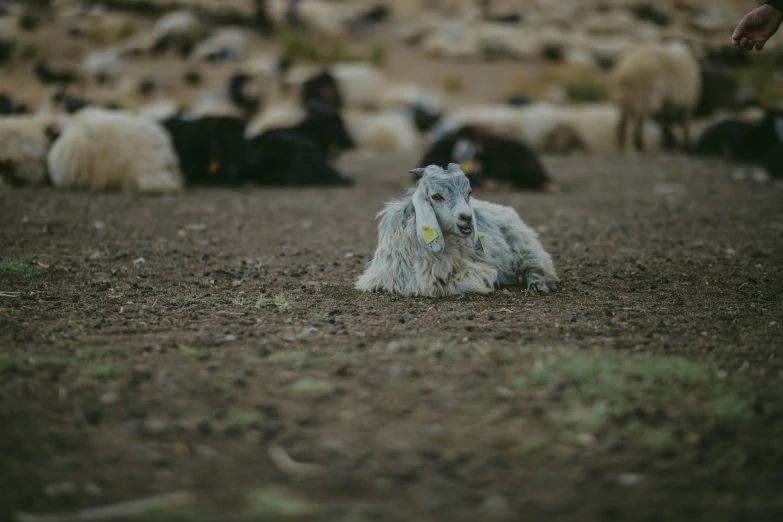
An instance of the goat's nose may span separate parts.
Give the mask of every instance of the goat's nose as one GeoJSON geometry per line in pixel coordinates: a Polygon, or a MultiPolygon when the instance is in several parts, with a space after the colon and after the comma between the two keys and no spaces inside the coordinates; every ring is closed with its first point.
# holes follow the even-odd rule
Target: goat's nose
{"type": "Polygon", "coordinates": [[[459,214],[459,219],[468,223],[472,222],[472,215],[468,214],[459,214]]]}

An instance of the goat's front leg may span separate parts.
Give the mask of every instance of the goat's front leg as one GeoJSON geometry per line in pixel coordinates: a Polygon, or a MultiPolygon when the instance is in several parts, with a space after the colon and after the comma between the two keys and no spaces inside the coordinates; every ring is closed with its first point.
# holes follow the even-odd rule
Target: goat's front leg
{"type": "Polygon", "coordinates": [[[537,236],[536,232],[523,223],[520,228],[516,226],[506,231],[508,243],[519,256],[517,271],[520,282],[525,282],[528,289],[537,291],[545,294],[557,288],[559,281],[551,256],[544,249],[537,236]]]}

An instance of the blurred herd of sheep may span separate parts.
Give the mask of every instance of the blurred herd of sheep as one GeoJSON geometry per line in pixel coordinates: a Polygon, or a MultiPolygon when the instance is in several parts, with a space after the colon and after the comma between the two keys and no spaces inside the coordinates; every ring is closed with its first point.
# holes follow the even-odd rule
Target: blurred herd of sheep
{"type": "Polygon", "coordinates": [[[781,175],[783,122],[775,104],[783,93],[776,76],[783,54],[771,45],[757,58],[730,45],[731,30],[748,5],[744,2],[710,2],[708,9],[687,0],[659,2],[604,1],[400,0],[370,3],[356,0],[33,0],[0,3],[0,70],[5,79],[0,86],[0,174],[6,183],[171,192],[196,183],[351,184],[333,166],[338,153],[351,149],[411,155],[411,168],[423,162],[475,164],[474,183],[493,178],[527,188],[544,188],[551,180],[534,154],[609,153],[625,147],[628,131],[637,151],[681,149],[765,165],[772,175],[781,175]],[[390,75],[383,66],[392,47],[412,49],[426,63],[466,64],[500,61],[524,79],[501,98],[479,100],[460,95],[464,84],[492,80],[455,74],[433,81],[418,81],[416,73],[390,75]]]}

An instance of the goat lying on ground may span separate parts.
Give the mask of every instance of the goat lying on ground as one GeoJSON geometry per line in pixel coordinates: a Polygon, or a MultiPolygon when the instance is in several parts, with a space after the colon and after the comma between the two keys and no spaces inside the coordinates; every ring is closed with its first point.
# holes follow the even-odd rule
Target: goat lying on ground
{"type": "Polygon", "coordinates": [[[421,165],[434,165],[444,166],[452,162],[458,162],[473,186],[479,186],[487,179],[509,182],[517,188],[538,189],[546,189],[552,181],[545,169],[534,153],[522,142],[494,135],[477,127],[465,126],[456,132],[443,138],[434,144],[422,160],[421,165]]]}
{"type": "Polygon", "coordinates": [[[446,170],[434,165],[411,172],[420,176],[417,186],[400,199],[389,202],[380,213],[379,242],[372,261],[357,283],[355,288],[366,291],[385,291],[407,296],[441,297],[469,293],[488,294],[500,285],[512,285],[524,281],[529,289],[547,293],[556,287],[558,279],[551,257],[542,247],[535,232],[526,225],[512,208],[477,200],[470,200],[470,182],[457,164],[450,164],[446,170]]]}

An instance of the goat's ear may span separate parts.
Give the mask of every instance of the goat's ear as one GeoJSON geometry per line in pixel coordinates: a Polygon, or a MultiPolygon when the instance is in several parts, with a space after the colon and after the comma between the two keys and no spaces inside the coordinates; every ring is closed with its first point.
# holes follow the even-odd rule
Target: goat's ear
{"type": "Polygon", "coordinates": [[[473,242],[474,248],[479,254],[483,254],[484,252],[483,242],[484,234],[478,231],[478,223],[476,217],[475,211],[472,212],[473,218],[472,222],[473,224],[472,240],[473,242]]]}
{"type": "Polygon", "coordinates": [[[457,174],[462,173],[462,170],[459,164],[453,163],[449,163],[446,171],[452,174],[457,174]]]}
{"type": "Polygon", "coordinates": [[[437,217],[424,189],[420,188],[413,193],[413,203],[415,212],[416,228],[417,237],[420,243],[432,251],[437,253],[442,252],[445,248],[445,242],[442,231],[437,221],[437,217]]]}
{"type": "Polygon", "coordinates": [[[426,169],[424,168],[417,168],[409,171],[409,173],[414,174],[417,178],[421,179],[422,178],[424,174],[426,169]]]}

